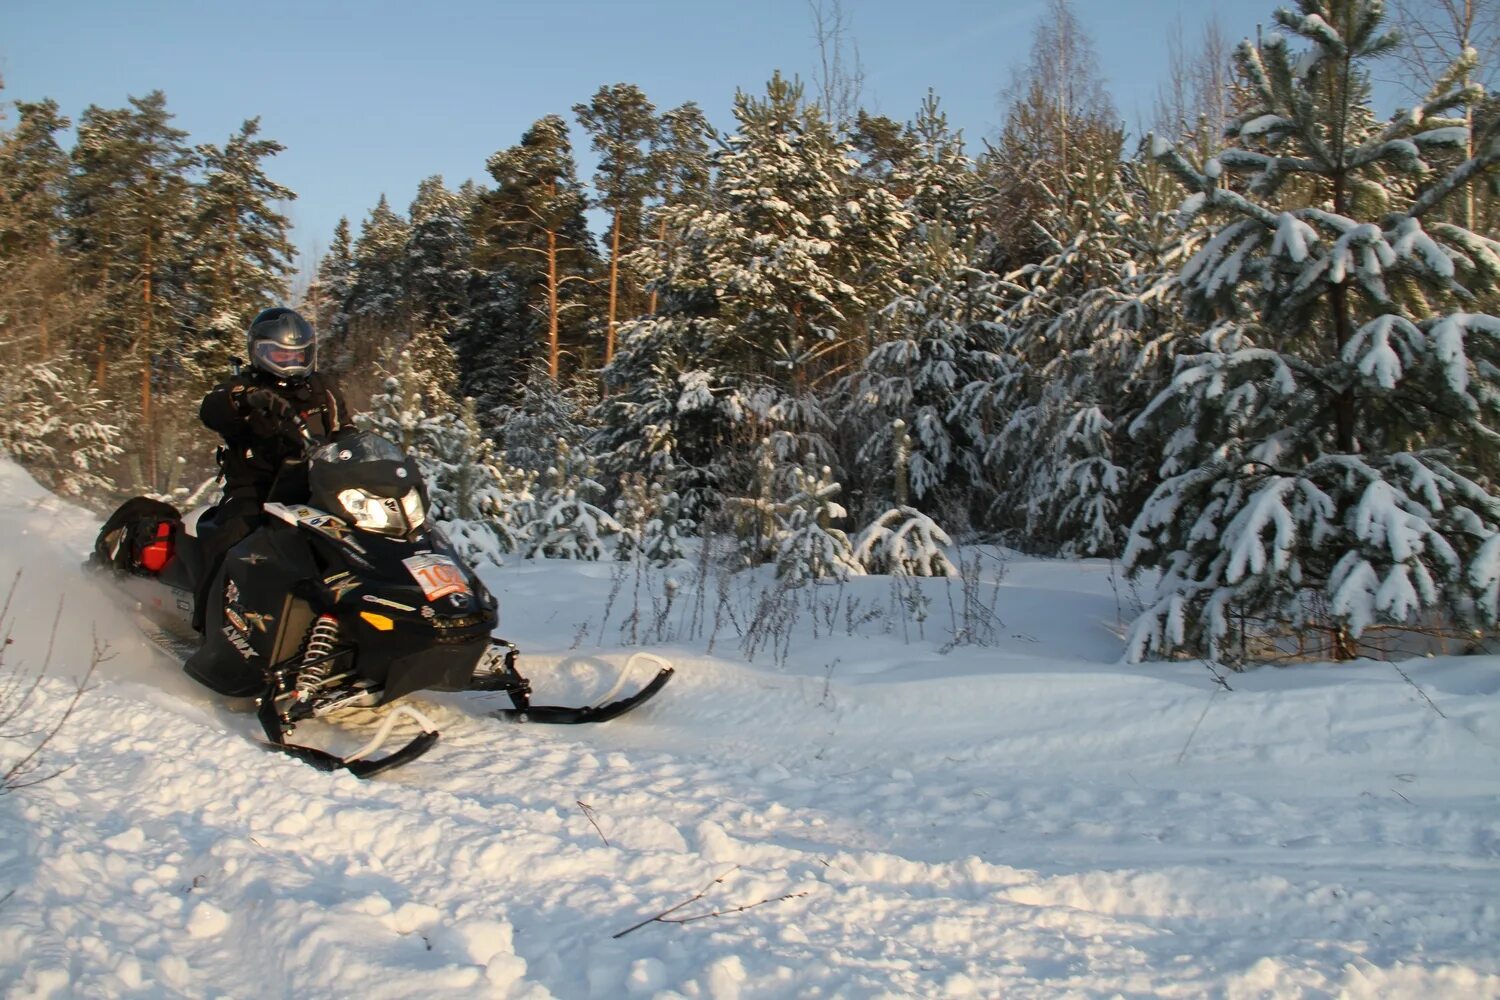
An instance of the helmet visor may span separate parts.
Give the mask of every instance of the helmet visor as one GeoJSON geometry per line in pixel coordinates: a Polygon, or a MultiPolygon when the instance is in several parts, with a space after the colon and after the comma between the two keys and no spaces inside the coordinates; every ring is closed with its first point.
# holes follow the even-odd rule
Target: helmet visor
{"type": "Polygon", "coordinates": [[[314,344],[306,344],[294,346],[283,345],[273,340],[259,340],[252,346],[252,361],[256,366],[282,376],[297,376],[306,375],[312,368],[314,344]]]}

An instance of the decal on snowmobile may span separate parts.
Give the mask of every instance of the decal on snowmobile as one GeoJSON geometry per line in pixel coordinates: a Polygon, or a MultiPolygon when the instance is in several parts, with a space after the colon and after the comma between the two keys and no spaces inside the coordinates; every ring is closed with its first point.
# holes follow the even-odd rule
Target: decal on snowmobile
{"type": "Polygon", "coordinates": [[[225,624],[221,631],[234,649],[246,660],[258,657],[258,653],[252,648],[244,636],[234,630],[233,626],[225,624]]]}
{"type": "Polygon", "coordinates": [[[227,580],[224,596],[225,605],[230,604],[237,603],[240,596],[240,592],[238,587],[234,580],[227,580]]]}
{"type": "Polygon", "coordinates": [[[352,530],[348,524],[341,519],[331,515],[323,515],[305,520],[304,524],[341,543],[348,545],[357,551],[364,552],[363,548],[353,541],[351,534],[352,530]]]}
{"type": "Polygon", "coordinates": [[[246,621],[262,633],[266,633],[268,624],[275,621],[274,616],[267,614],[252,612],[245,612],[243,616],[246,621]]]}
{"type": "Polygon", "coordinates": [[[429,553],[405,558],[402,562],[422,589],[428,601],[432,602],[451,594],[468,594],[470,589],[467,580],[459,566],[449,556],[429,553]]]}
{"type": "Polygon", "coordinates": [[[224,609],[225,616],[241,634],[247,634],[249,631],[249,626],[246,621],[234,607],[226,606],[224,609]]]}
{"type": "Polygon", "coordinates": [[[304,526],[362,554],[367,551],[353,537],[353,528],[340,517],[309,506],[301,505],[291,507],[275,502],[267,502],[262,506],[266,512],[290,524],[304,526]]]}
{"type": "Polygon", "coordinates": [[[387,607],[406,612],[413,612],[418,609],[408,605],[374,595],[366,594],[361,599],[367,602],[377,604],[387,607]]]}
{"type": "Polygon", "coordinates": [[[343,577],[332,582],[324,580],[332,594],[334,604],[340,602],[349,593],[359,588],[361,581],[345,573],[343,577]]]}
{"type": "Polygon", "coordinates": [[[254,566],[266,560],[266,556],[260,553],[252,553],[240,557],[239,561],[254,566]]]}

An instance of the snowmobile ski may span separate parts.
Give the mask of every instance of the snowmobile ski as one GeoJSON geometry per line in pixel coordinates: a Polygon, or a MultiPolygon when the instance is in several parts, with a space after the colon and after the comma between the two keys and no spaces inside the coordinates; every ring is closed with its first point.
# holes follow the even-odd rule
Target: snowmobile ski
{"type": "MultiPolygon", "coordinates": [[[[291,743],[286,740],[286,726],[275,705],[280,693],[276,685],[271,685],[261,699],[257,716],[267,736],[265,749],[290,756],[325,772],[345,770],[357,777],[364,779],[413,761],[422,756],[438,742],[440,733],[427,717],[409,705],[396,705],[386,717],[374,738],[363,747],[348,756],[342,757],[322,749],[291,743]],[[412,717],[423,727],[421,732],[403,747],[381,758],[368,757],[384,744],[396,722],[403,717],[412,717]]],[[[334,710],[336,706],[314,713],[312,718],[334,710]]]]}
{"type": "Polygon", "coordinates": [[[508,721],[550,724],[581,724],[605,722],[631,711],[654,697],[672,677],[674,669],[670,663],[654,654],[639,652],[632,654],[612,687],[587,706],[532,705],[530,701],[531,685],[515,668],[517,649],[513,644],[496,640],[481,663],[469,690],[505,693],[511,698],[514,707],[487,712],[490,717],[508,721]],[[657,672],[647,684],[634,694],[616,699],[637,662],[647,662],[657,666],[657,672]]]}

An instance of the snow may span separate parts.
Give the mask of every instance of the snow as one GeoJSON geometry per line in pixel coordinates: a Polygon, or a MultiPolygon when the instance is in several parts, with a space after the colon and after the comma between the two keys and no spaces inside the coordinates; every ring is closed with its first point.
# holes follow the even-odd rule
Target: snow
{"type": "MultiPolygon", "coordinates": [[[[445,736],[425,759],[369,782],[321,772],[254,748],[254,719],[205,694],[135,635],[132,625],[75,568],[91,541],[93,518],[46,495],[12,465],[0,464],[1,581],[23,569],[7,663],[40,663],[60,593],[67,599],[53,664],[86,663],[92,628],[115,652],[47,758],[71,769],[36,787],[0,795],[0,996],[615,997],[1476,997],[1500,995],[1500,659],[1486,656],[1352,666],[1305,665],[1227,675],[1228,690],[1199,662],[1122,666],[1120,632],[1135,595],[1107,563],[1042,561],[992,549],[967,551],[982,569],[974,595],[962,580],[864,578],[792,592],[794,647],[777,661],[747,660],[733,628],[652,648],[676,661],[679,674],[656,701],[628,717],[591,729],[509,726],[479,717],[467,695],[418,696],[445,736]],[[951,645],[961,614],[993,606],[985,644],[951,645]],[[929,596],[924,622],[902,617],[897,587],[929,596]],[[702,893],[673,915],[705,919],[631,927],[702,893]]],[[[615,571],[608,563],[518,560],[484,571],[543,698],[560,700],[597,659],[623,663],[618,621],[602,623],[615,571]]],[[[57,666],[40,691],[49,712],[65,703],[68,670],[57,666]]],[[[771,584],[770,568],[733,578],[730,587],[771,584]]],[[[17,745],[13,725],[0,740],[0,765],[17,745]]],[[[657,574],[686,585],[690,567],[657,574]]]]}

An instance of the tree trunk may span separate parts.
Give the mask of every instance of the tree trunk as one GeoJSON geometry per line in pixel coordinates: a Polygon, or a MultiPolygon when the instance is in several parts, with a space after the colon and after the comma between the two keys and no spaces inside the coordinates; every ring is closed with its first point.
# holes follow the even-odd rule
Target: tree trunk
{"type": "Polygon", "coordinates": [[[615,339],[617,308],[618,268],[621,222],[620,212],[616,211],[613,218],[609,281],[606,346],[604,362],[606,366],[612,361],[615,345],[615,339]]]}
{"type": "Polygon", "coordinates": [[[141,371],[141,423],[144,448],[144,475],[148,485],[155,486],[155,465],[152,402],[153,290],[153,262],[151,237],[148,230],[145,244],[143,286],[143,321],[141,343],[142,348],[141,371]]]}
{"type": "MultiPolygon", "coordinates": [[[[650,294],[649,309],[649,314],[654,316],[657,312],[658,300],[658,292],[654,286],[650,294]]],[[[667,228],[667,222],[664,216],[660,222],[658,236],[658,243],[664,244],[667,228]]]]}

